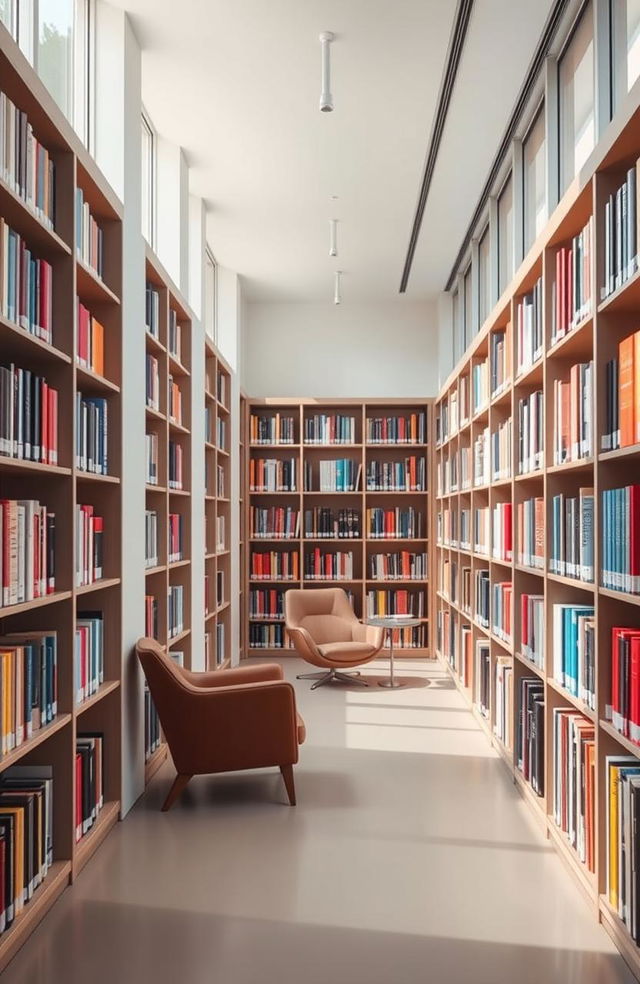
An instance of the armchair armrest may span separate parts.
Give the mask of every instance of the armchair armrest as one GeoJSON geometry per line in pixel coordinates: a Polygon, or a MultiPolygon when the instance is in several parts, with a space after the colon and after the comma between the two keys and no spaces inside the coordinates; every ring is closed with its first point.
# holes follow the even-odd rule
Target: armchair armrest
{"type": "Polygon", "coordinates": [[[182,673],[185,678],[192,686],[200,688],[220,688],[243,684],[265,682],[283,679],[283,671],[281,665],[274,663],[268,663],[215,671],[195,672],[182,668],[182,673]]]}
{"type": "Polygon", "coordinates": [[[353,623],[352,638],[353,642],[365,642],[378,649],[382,648],[384,637],[384,630],[382,627],[370,625],[360,622],[353,623]]]}
{"type": "Polygon", "coordinates": [[[301,627],[291,627],[287,626],[287,631],[296,650],[301,656],[316,665],[325,666],[323,658],[316,644],[308,631],[301,627]]]}

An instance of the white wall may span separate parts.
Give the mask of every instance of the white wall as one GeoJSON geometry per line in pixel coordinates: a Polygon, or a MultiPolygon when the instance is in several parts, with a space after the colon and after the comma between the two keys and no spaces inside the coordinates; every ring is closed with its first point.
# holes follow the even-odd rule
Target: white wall
{"type": "Polygon", "coordinates": [[[436,395],[438,382],[438,345],[436,305],[399,299],[377,303],[307,303],[249,303],[245,304],[246,328],[243,334],[242,387],[249,397],[420,397],[436,395]]]}

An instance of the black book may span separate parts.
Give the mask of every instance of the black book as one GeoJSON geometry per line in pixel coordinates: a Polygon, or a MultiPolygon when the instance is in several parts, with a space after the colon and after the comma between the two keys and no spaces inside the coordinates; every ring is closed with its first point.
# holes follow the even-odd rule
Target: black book
{"type": "Polygon", "coordinates": [[[15,817],[11,815],[0,815],[0,834],[5,842],[5,861],[4,884],[5,906],[5,924],[8,928],[15,918],[15,857],[14,853],[15,835],[15,817]]]}

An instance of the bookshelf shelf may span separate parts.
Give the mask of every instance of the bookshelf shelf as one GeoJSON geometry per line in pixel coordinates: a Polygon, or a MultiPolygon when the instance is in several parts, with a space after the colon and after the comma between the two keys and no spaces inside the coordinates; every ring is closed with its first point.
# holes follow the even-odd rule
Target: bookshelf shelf
{"type": "Polygon", "coordinates": [[[583,581],[579,579],[560,575],[547,571],[546,576],[549,581],[593,594],[596,590],[594,584],[591,582],[583,581]]]}
{"type": "Polygon", "coordinates": [[[640,455],[640,444],[635,444],[630,446],[617,449],[610,451],[601,452],[598,456],[599,462],[615,461],[620,459],[633,458],[640,455]]]}
{"type": "Polygon", "coordinates": [[[54,465],[44,464],[4,455],[0,455],[0,470],[9,471],[16,473],[21,472],[31,472],[56,476],[69,476],[73,473],[70,468],[54,465]]]}
{"type": "Polygon", "coordinates": [[[572,694],[552,677],[547,677],[547,685],[554,690],[565,700],[572,705],[583,714],[595,723],[596,719],[596,714],[584,701],[572,694]]]}
{"type": "Polygon", "coordinates": [[[110,831],[118,821],[120,812],[120,800],[105,802],[98,817],[90,829],[75,846],[74,853],[74,878],[78,874],[98,849],[110,831]]]}
{"type": "MultiPolygon", "coordinates": [[[[64,714],[58,714],[56,718],[36,731],[33,736],[25,741],[18,747],[0,756],[0,772],[15,764],[44,742],[51,738],[63,729],[70,725],[72,718],[71,714],[68,713],[64,714]]],[[[2,938],[0,935],[0,943],[2,938]]]]}
{"type": "Polygon", "coordinates": [[[88,265],[83,262],[80,258],[76,257],[76,266],[77,288],[78,294],[82,300],[99,303],[115,304],[120,305],[119,298],[94,270],[88,265]]]}
{"type": "Polygon", "coordinates": [[[16,917],[12,925],[0,937],[0,970],[5,968],[14,955],[25,942],[70,883],[71,875],[71,860],[54,860],[45,878],[30,901],[16,917]]]}
{"type": "Polygon", "coordinates": [[[599,725],[600,729],[627,751],[630,754],[640,758],[640,746],[635,743],[621,733],[608,721],[600,718],[599,725]]]}
{"type": "Polygon", "coordinates": [[[63,363],[69,365],[73,362],[71,357],[56,347],[30,333],[25,329],[17,325],[0,314],[0,329],[2,333],[4,350],[15,359],[26,359],[32,361],[36,364],[45,366],[49,363],[63,363]]]}
{"type": "Polygon", "coordinates": [[[58,591],[33,600],[4,607],[0,607],[0,619],[22,614],[29,611],[68,600],[72,597],[71,591],[58,591]]]}
{"type": "Polygon", "coordinates": [[[79,385],[85,390],[90,389],[93,391],[108,394],[112,393],[115,394],[120,394],[120,387],[110,380],[86,367],[82,366],[76,362],[76,373],[79,385]]]}
{"type": "Polygon", "coordinates": [[[117,690],[120,686],[120,680],[108,680],[103,682],[95,693],[80,703],[76,705],[75,709],[76,717],[80,716],[91,708],[109,694],[117,690]]]}
{"type": "Polygon", "coordinates": [[[29,207],[4,181],[0,179],[0,212],[5,220],[12,228],[23,236],[47,259],[56,254],[70,256],[72,251],[68,244],[52,229],[43,221],[29,207]]]}
{"type": "Polygon", "coordinates": [[[75,595],[84,595],[103,590],[120,586],[120,578],[104,578],[89,584],[77,587],[75,590],[75,595]]]}
{"type": "Polygon", "coordinates": [[[145,785],[149,785],[148,784],[167,759],[168,753],[168,748],[166,742],[162,742],[145,763],[145,785]]]}

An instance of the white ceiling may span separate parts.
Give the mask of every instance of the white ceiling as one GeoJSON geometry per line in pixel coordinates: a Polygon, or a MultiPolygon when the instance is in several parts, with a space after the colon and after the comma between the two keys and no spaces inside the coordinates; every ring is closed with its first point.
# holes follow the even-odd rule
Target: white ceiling
{"type": "MultiPolygon", "coordinates": [[[[343,301],[397,298],[456,2],[447,0],[180,0],[117,0],[129,12],[143,51],[143,99],[159,134],[183,146],[191,167],[191,191],[205,198],[209,206],[208,239],[219,262],[241,274],[249,300],[331,300],[334,269],[343,269],[343,301]],[[337,33],[332,49],[333,114],[319,113],[320,47],[317,35],[324,29],[337,33]],[[339,259],[328,257],[329,217],[339,217],[339,259]]],[[[428,298],[443,288],[546,17],[551,0],[476,0],[409,284],[408,298],[428,298]]]]}

